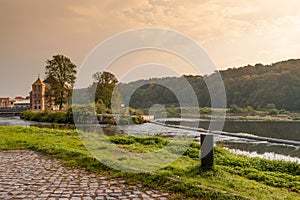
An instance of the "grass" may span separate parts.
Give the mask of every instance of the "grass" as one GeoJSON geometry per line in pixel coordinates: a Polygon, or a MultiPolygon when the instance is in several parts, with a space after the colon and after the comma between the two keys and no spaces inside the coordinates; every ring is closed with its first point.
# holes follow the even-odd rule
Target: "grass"
{"type": "Polygon", "coordinates": [[[241,116],[237,119],[242,120],[250,120],[265,121],[293,121],[293,119],[291,118],[282,117],[266,116],[241,116]]]}
{"type": "MultiPolygon", "coordinates": [[[[42,153],[60,159],[66,166],[84,168],[92,172],[104,174],[115,177],[122,177],[126,179],[128,183],[142,183],[146,186],[159,189],[170,191],[175,194],[169,197],[176,199],[182,199],[185,195],[191,198],[204,199],[300,199],[300,164],[281,161],[272,161],[256,158],[249,158],[232,154],[225,150],[220,148],[215,148],[215,167],[211,170],[205,170],[201,169],[198,156],[199,154],[199,144],[193,143],[182,156],[169,165],[155,172],[136,173],[124,172],[112,169],[99,162],[88,152],[80,139],[78,131],[72,130],[60,130],[50,129],[15,127],[0,127],[0,150],[21,149],[28,149],[42,153]]],[[[110,142],[127,151],[135,153],[145,153],[154,152],[171,143],[168,139],[157,137],[112,136],[107,138],[110,142]]]]}

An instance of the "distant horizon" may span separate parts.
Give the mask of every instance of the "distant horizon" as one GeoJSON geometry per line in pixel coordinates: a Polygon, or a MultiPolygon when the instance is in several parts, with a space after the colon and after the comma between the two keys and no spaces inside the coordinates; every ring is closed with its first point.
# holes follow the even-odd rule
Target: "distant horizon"
{"type": "MultiPolygon", "coordinates": [[[[274,62],[268,63],[264,63],[258,62],[254,64],[247,64],[242,66],[236,67],[229,67],[225,69],[217,70],[220,71],[225,71],[229,69],[237,69],[245,67],[251,65],[249,66],[254,66],[257,64],[261,64],[265,66],[267,65],[271,65],[276,63],[283,62],[291,60],[300,60],[300,58],[288,58],[290,59],[276,61],[274,62]]],[[[198,74],[180,74],[182,75],[174,76],[167,76],[155,77],[141,78],[137,79],[127,82],[118,82],[120,83],[127,84],[129,83],[138,81],[143,80],[148,80],[154,78],[152,79],[159,78],[168,78],[186,76],[194,76],[198,74]]],[[[29,90],[27,95],[17,94],[9,96],[0,94],[0,98],[5,98],[9,97],[10,98],[14,98],[20,96],[26,98],[28,95],[29,97],[29,92],[32,90],[30,89],[29,90]]],[[[29,87],[29,88],[31,88],[32,83],[34,83],[38,77],[38,76],[43,80],[45,80],[45,74],[41,75],[40,73],[36,78],[36,79],[32,80],[32,82],[29,87]]],[[[84,86],[86,87],[74,88],[75,89],[85,89],[89,86],[84,86]]],[[[207,75],[212,75],[210,74],[204,74],[207,75]]],[[[203,76],[205,75],[200,75],[203,76]]]]}

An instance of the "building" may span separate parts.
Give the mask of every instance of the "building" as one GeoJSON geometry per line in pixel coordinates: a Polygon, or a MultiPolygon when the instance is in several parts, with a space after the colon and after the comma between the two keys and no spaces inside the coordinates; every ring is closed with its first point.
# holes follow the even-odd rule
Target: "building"
{"type": "Polygon", "coordinates": [[[44,110],[48,109],[53,110],[57,110],[60,108],[56,105],[55,104],[53,98],[50,94],[54,91],[51,90],[51,80],[49,79],[47,79],[43,81],[38,77],[38,78],[32,85],[32,89],[30,93],[30,106],[31,110],[44,110]]]}
{"type": "Polygon", "coordinates": [[[30,108],[30,100],[18,100],[14,102],[14,107],[17,108],[30,108]]]}
{"type": "Polygon", "coordinates": [[[23,101],[27,99],[21,96],[16,96],[14,99],[17,101],[23,101]]]}
{"type": "Polygon", "coordinates": [[[14,98],[5,97],[7,98],[0,98],[0,108],[30,108],[30,101],[27,99],[23,97],[19,96],[18,96],[13,99],[14,98]]]}
{"type": "Polygon", "coordinates": [[[5,98],[0,98],[0,108],[10,108],[14,107],[14,102],[17,100],[7,97],[5,98]]]}

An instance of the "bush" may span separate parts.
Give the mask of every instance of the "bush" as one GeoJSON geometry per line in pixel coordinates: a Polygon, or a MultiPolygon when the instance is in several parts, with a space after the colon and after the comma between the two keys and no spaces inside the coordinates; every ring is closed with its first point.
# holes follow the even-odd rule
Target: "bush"
{"type": "Polygon", "coordinates": [[[276,108],[275,104],[271,103],[269,103],[270,104],[267,104],[266,108],[268,109],[266,110],[276,109],[276,108]]]}
{"type": "MultiPolygon", "coordinates": [[[[57,123],[70,124],[74,124],[73,111],[74,111],[76,122],[81,123],[98,123],[97,119],[95,117],[96,114],[94,110],[94,106],[92,104],[88,105],[81,105],[79,106],[77,105],[67,109],[66,111],[54,111],[48,110],[36,112],[37,111],[25,111],[20,114],[20,118],[24,120],[42,122],[57,123]]],[[[143,119],[140,115],[136,115],[134,116],[122,117],[118,120],[118,124],[141,124],[145,121],[143,119]]],[[[109,124],[116,124],[116,122],[113,115],[109,114],[102,114],[101,116],[99,115],[96,117],[101,118],[100,122],[102,123],[109,124]]]]}
{"type": "Polygon", "coordinates": [[[143,118],[140,116],[132,116],[131,118],[134,124],[142,124],[143,122],[143,118]]]}
{"type": "Polygon", "coordinates": [[[24,120],[40,122],[57,123],[73,124],[73,115],[71,109],[66,110],[68,111],[53,111],[47,110],[39,112],[29,111],[25,111],[20,114],[20,118],[24,120]]]}
{"type": "Polygon", "coordinates": [[[142,124],[144,121],[142,117],[140,116],[124,116],[120,117],[117,121],[117,124],[122,125],[138,124],[142,124]]]}
{"type": "Polygon", "coordinates": [[[279,109],[279,114],[283,114],[288,115],[290,114],[290,112],[285,110],[286,109],[281,109],[280,111],[279,109]]]}
{"type": "Polygon", "coordinates": [[[268,109],[268,114],[271,115],[277,115],[278,114],[278,110],[276,109],[270,109],[269,111],[268,109]]]}
{"type": "Polygon", "coordinates": [[[234,105],[230,105],[230,107],[228,111],[230,113],[236,113],[234,114],[239,113],[243,113],[244,112],[243,108],[238,107],[236,104],[232,104],[234,105]]]}
{"type": "Polygon", "coordinates": [[[211,114],[211,108],[205,107],[201,108],[200,109],[200,114],[211,114]]]}

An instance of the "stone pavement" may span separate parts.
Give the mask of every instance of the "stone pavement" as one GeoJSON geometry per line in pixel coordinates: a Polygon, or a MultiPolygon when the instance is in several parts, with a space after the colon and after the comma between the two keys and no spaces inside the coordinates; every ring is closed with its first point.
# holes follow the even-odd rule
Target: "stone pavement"
{"type": "Polygon", "coordinates": [[[140,185],[131,185],[125,184],[125,181],[120,179],[110,179],[100,175],[90,173],[84,170],[67,168],[62,165],[58,160],[49,158],[34,152],[25,150],[15,150],[9,151],[0,152],[0,200],[11,199],[24,199],[55,200],[55,199],[68,200],[110,199],[129,199],[133,200],[144,199],[167,199],[169,194],[154,190],[145,188],[140,185]]]}

